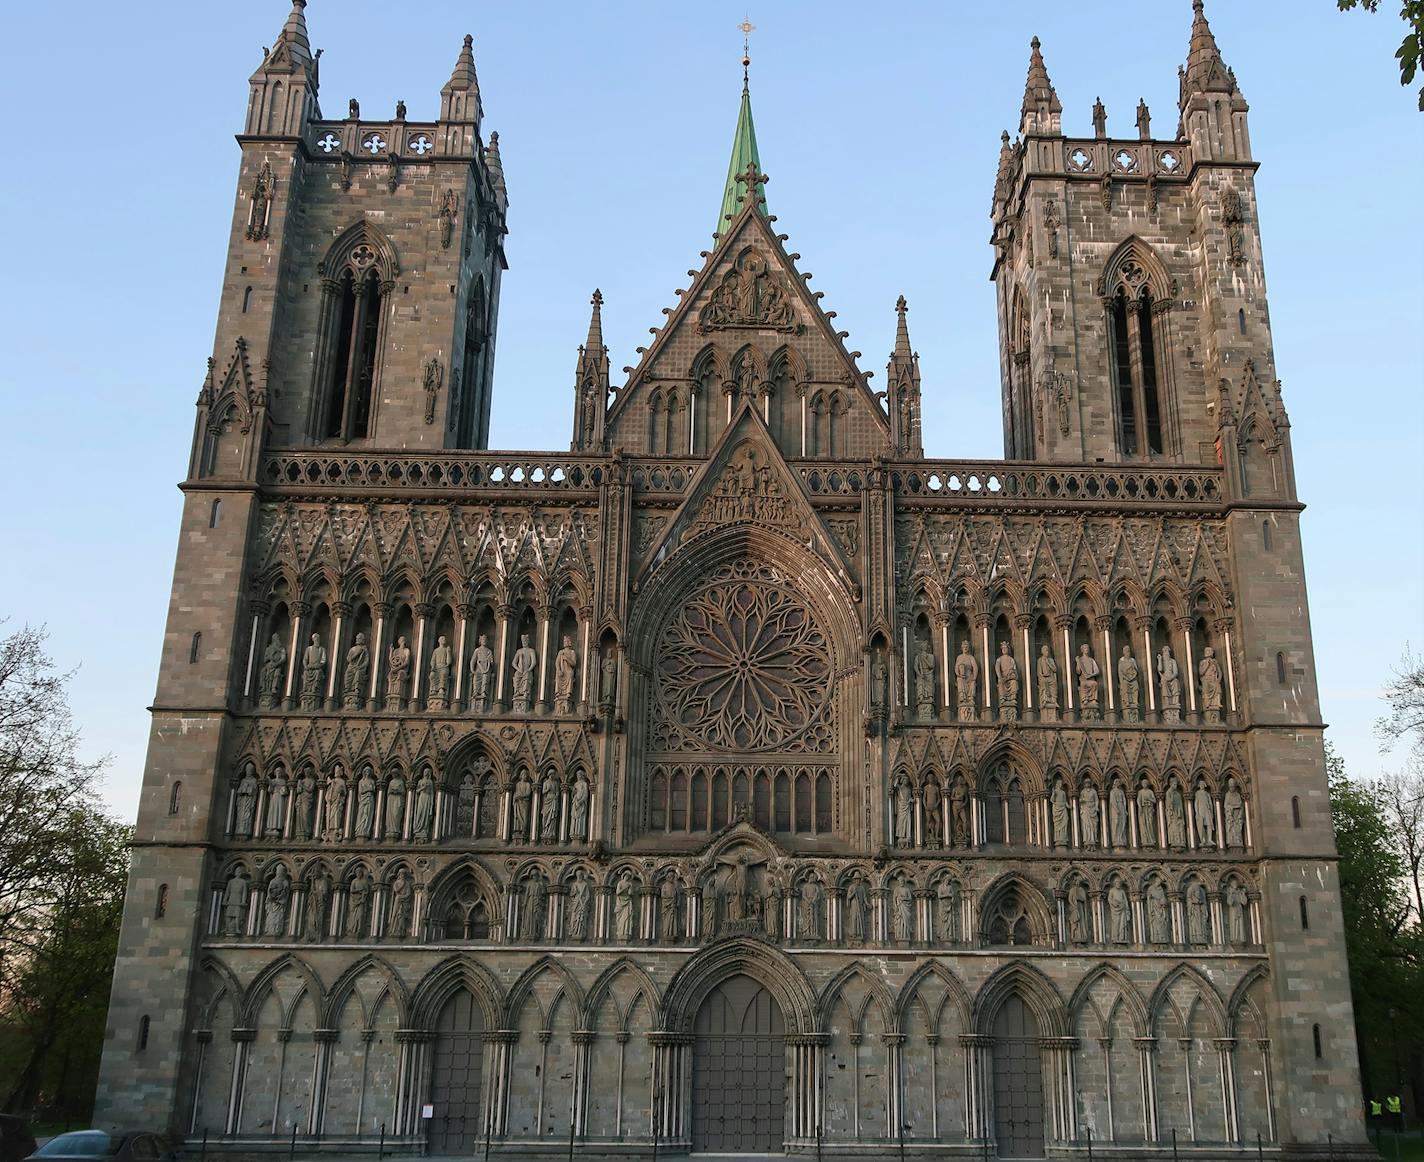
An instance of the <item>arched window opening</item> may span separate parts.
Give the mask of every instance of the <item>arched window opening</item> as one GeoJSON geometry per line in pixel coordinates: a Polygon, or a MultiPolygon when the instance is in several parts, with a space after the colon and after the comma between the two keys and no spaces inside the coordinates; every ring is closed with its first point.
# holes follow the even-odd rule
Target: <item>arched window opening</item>
{"type": "Polygon", "coordinates": [[[1027,820],[1024,796],[1018,779],[1012,779],[1009,784],[1006,799],[1006,842],[1011,845],[1024,845],[1027,841],[1027,820]]]}
{"type": "Polygon", "coordinates": [[[1246,316],[1244,308],[1240,308],[1237,313],[1238,329],[1240,334],[1245,335],[1247,330],[1246,323],[1246,316]]]}
{"type": "Polygon", "coordinates": [[[451,402],[458,412],[456,422],[458,446],[467,448],[478,446],[477,434],[483,423],[485,365],[489,336],[489,314],[483,277],[478,277],[470,292],[465,324],[464,346],[458,385],[451,384],[458,392],[458,399],[451,402]]]}
{"type": "Polygon", "coordinates": [[[169,893],[169,886],[165,883],[159,885],[156,896],[154,914],[155,919],[161,919],[165,918],[167,910],[169,893]]]}
{"type": "Polygon", "coordinates": [[[691,786],[691,829],[696,832],[706,831],[708,827],[708,784],[706,774],[700,771],[693,775],[691,786]]]}
{"type": "Polygon", "coordinates": [[[985,825],[985,843],[991,845],[1003,844],[1005,840],[1004,809],[1003,798],[997,780],[991,780],[984,792],[982,802],[985,825]]]}
{"type": "Polygon", "coordinates": [[[1310,930],[1309,917],[1307,896],[1301,895],[1298,901],[1300,920],[1302,930],[1310,930]]]}
{"type": "Polygon", "coordinates": [[[359,277],[349,271],[341,280],[336,295],[336,313],[327,390],[327,405],[323,434],[328,438],[347,440],[364,438],[369,435],[372,395],[384,303],[384,289],[376,270],[370,269],[359,277]]]}
{"type": "Polygon", "coordinates": [[[202,634],[200,630],[192,634],[190,649],[189,664],[198,664],[201,654],[202,634]]]}
{"type": "Polygon", "coordinates": [[[249,286],[244,289],[241,309],[241,313],[246,314],[249,310],[252,298],[253,288],[249,286]]]}
{"type": "Polygon", "coordinates": [[[788,774],[783,771],[776,775],[774,790],[774,825],[776,832],[787,833],[792,830],[791,820],[790,783],[788,774]]]}
{"type": "Polygon", "coordinates": [[[169,816],[178,815],[181,804],[182,781],[175,781],[171,786],[168,810],[169,816]]]}
{"type": "Polygon", "coordinates": [[[720,830],[727,826],[729,817],[727,776],[723,771],[717,771],[714,775],[712,782],[712,830],[720,830]]]}
{"type": "Polygon", "coordinates": [[[219,527],[221,516],[221,505],[222,503],[220,499],[214,499],[210,507],[209,526],[212,529],[219,527]]]}
{"type": "Polygon", "coordinates": [[[666,829],[667,821],[667,810],[668,788],[666,776],[661,773],[656,773],[653,777],[651,787],[649,822],[650,828],[655,831],[662,831],[666,829]]]}
{"type": "Polygon", "coordinates": [[[1323,1058],[1323,1042],[1321,1026],[1318,1023],[1313,1025],[1313,1046],[1315,1059],[1320,1060],[1323,1058]]]}
{"type": "Polygon", "coordinates": [[[1292,821],[1294,829],[1301,829],[1302,825],[1301,818],[1300,800],[1298,796],[1293,796],[1291,802],[1292,821]]]}
{"type": "Polygon", "coordinates": [[[1271,537],[1271,529],[1269,521],[1264,521],[1262,527],[1262,545],[1264,550],[1268,551],[1272,548],[1271,537]]]}
{"type": "Polygon", "coordinates": [[[1278,685],[1283,687],[1287,685],[1287,673],[1285,656],[1283,652],[1276,653],[1276,668],[1278,685]]]}
{"type": "Polygon", "coordinates": [[[1114,260],[1104,280],[1109,332],[1109,357],[1117,414],[1118,446],[1124,456],[1144,458],[1165,453],[1165,426],[1161,398],[1162,371],[1158,359],[1163,337],[1157,326],[1161,314],[1158,296],[1164,292],[1152,273],[1150,257],[1137,254],[1135,245],[1127,256],[1114,260]]]}
{"type": "Polygon", "coordinates": [[[770,806],[770,786],[768,777],[765,772],[758,772],[755,780],[754,793],[754,824],[763,831],[771,831],[770,806]]]}
{"type": "Polygon", "coordinates": [[[686,830],[687,824],[687,783],[685,773],[680,770],[674,773],[671,784],[671,799],[670,826],[671,830],[680,832],[686,830]]]}
{"type": "Polygon", "coordinates": [[[139,1024],[137,1047],[137,1052],[144,1052],[147,1048],[149,1040],[151,1021],[149,1014],[141,1017],[139,1024]]]}
{"type": "Polygon", "coordinates": [[[811,790],[811,778],[804,772],[797,775],[795,786],[795,829],[797,833],[809,833],[812,829],[811,790]]]}
{"type": "Polygon", "coordinates": [[[823,772],[817,775],[815,793],[815,829],[817,833],[826,834],[832,830],[832,804],[831,781],[829,774],[823,772]]]}

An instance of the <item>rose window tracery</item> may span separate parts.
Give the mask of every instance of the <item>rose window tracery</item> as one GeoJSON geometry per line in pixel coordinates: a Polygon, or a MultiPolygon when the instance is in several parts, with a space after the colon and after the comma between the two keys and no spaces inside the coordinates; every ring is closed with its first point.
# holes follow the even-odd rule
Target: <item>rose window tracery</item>
{"type": "Polygon", "coordinates": [[[659,640],[654,685],[658,708],[653,742],[656,750],[706,749],[739,752],[775,750],[822,752],[829,746],[832,661],[827,635],[789,579],[765,563],[743,560],[720,569],[686,598],[665,623],[659,640]]]}

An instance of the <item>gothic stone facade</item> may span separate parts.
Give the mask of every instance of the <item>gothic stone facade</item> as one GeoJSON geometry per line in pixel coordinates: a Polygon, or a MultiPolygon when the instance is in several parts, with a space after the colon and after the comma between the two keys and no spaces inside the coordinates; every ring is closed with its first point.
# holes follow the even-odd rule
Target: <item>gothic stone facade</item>
{"type": "Polygon", "coordinates": [[[561,1155],[571,1135],[586,1156],[714,1148],[884,1155],[903,1137],[914,1156],[1283,1152],[1326,1157],[1361,1143],[1356,1065],[1287,421],[1273,367],[1245,104],[1197,5],[1175,136],[1153,137],[1145,107],[1134,139],[1069,138],[1035,41],[1017,141],[1005,139],[992,207],[1008,461],[941,461],[922,454],[920,374],[901,301],[886,394],[877,397],[770,223],[746,103],[717,242],[622,387],[611,390],[597,298],[578,362],[569,454],[483,451],[508,193],[466,41],[435,122],[322,117],[301,0],[253,79],[214,359],[202,389],[106,1048],[98,1117],[169,1128],[222,1151],[392,1149],[561,1155]]]}

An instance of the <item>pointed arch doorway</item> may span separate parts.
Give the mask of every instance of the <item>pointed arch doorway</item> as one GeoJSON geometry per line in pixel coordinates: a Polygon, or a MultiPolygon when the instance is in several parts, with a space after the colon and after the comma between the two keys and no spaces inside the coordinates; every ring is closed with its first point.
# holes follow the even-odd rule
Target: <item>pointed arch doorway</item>
{"type": "Polygon", "coordinates": [[[762,1153],[782,1151],[785,1133],[785,1022],[780,1006],[764,985],[745,975],[734,975],[713,988],[701,1004],[694,1027],[692,1095],[692,1150],[725,1153],[762,1153]]]}
{"type": "Polygon", "coordinates": [[[1013,994],[1006,999],[996,1014],[993,1025],[993,1097],[994,1127],[999,1157],[1016,1159],[1041,1158],[1045,1156],[1043,1084],[1039,1026],[1034,1014],[1019,995],[1013,994]]]}
{"type": "Polygon", "coordinates": [[[482,1136],[481,1110],[484,1019],[480,1005],[468,989],[458,988],[444,1003],[436,1023],[430,1092],[434,1115],[430,1129],[430,1148],[433,1155],[471,1155],[482,1136]]]}

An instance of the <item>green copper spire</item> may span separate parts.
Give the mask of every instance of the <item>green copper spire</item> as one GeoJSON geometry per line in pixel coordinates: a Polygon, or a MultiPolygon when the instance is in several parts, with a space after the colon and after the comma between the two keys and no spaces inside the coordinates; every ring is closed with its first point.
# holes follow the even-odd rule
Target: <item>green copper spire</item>
{"type": "MultiPolygon", "coordinates": [[[[750,101],[748,79],[745,71],[748,61],[744,56],[744,82],[739,113],[722,203],[715,231],[720,233],[726,230],[729,217],[735,217],[741,208],[741,199],[746,194],[744,177],[749,165],[755,164],[757,172],[761,171],[750,101]]],[[[765,213],[764,197],[760,205],[761,212],[765,213]]]]}

